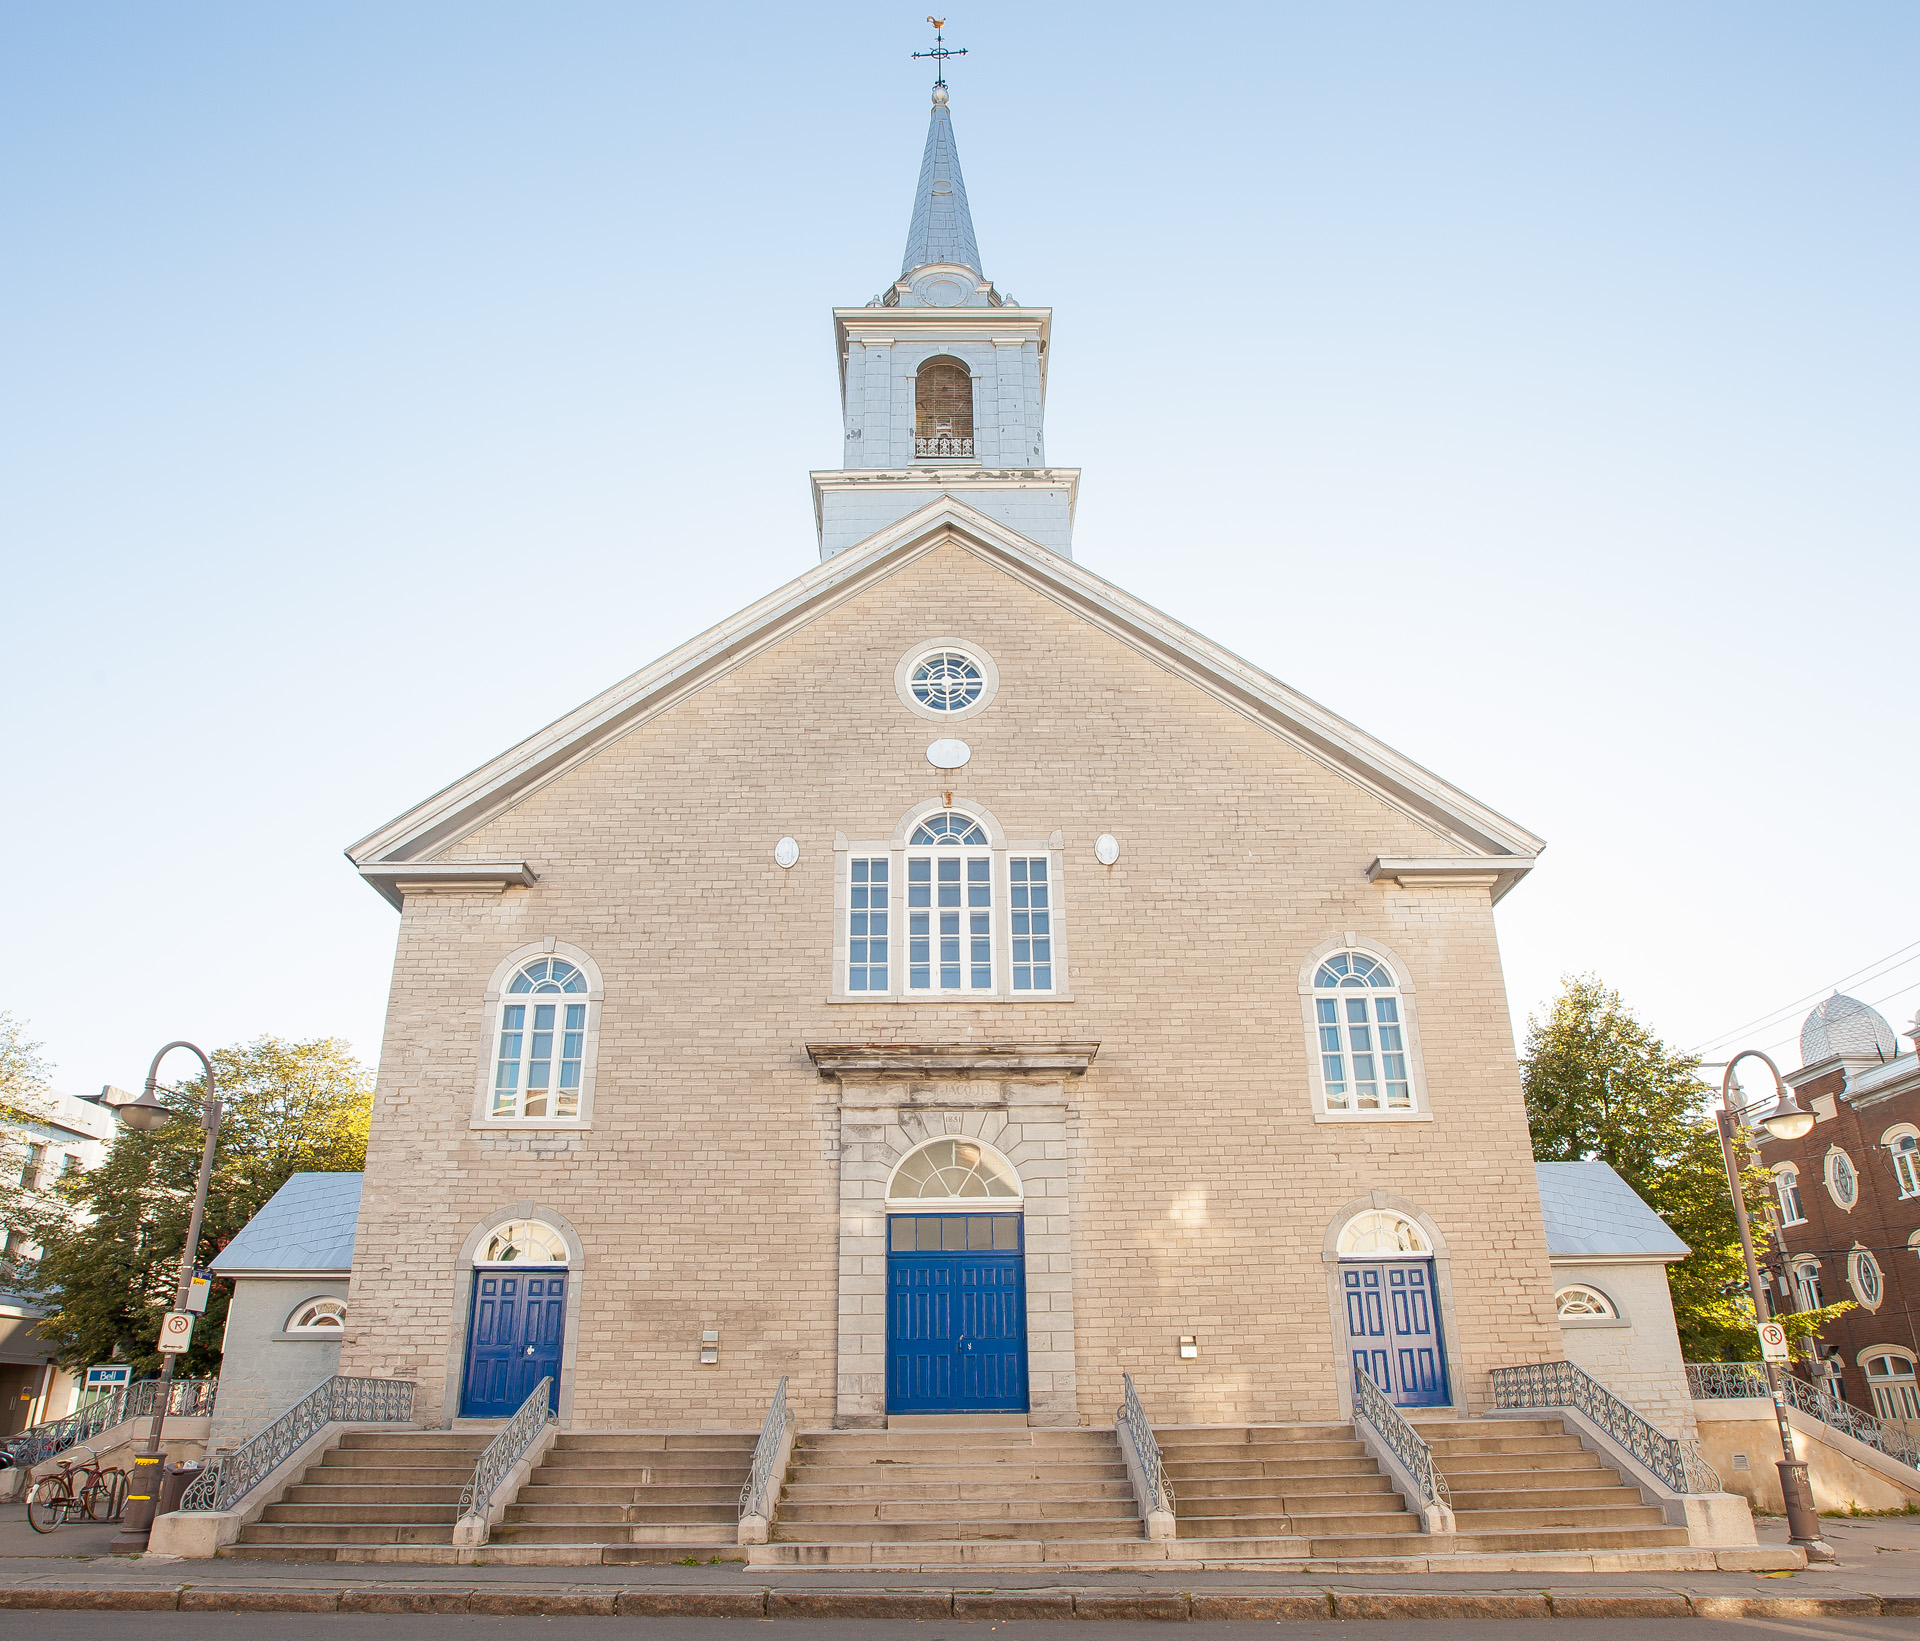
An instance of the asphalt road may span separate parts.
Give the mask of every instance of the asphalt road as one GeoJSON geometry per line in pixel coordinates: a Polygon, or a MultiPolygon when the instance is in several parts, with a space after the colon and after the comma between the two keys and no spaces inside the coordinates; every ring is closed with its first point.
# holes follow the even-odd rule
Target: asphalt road
{"type": "Polygon", "coordinates": [[[956,1622],[668,1619],[561,1617],[382,1616],[351,1614],[284,1615],[158,1612],[13,1611],[0,1622],[7,1633],[72,1641],[125,1641],[132,1636],[159,1641],[393,1641],[397,1633],[411,1641],[676,1641],[885,1641],[911,1636],[914,1641],[1087,1641],[1248,1641],[1256,1635],[1272,1635],[1279,1641],[1549,1641],[1770,1641],[1781,1635],[1807,1641],[1890,1641],[1920,1638],[1920,1619],[1668,1620],[1347,1621],[1268,1623],[1191,1622],[1167,1626],[1137,1621],[956,1622]]]}

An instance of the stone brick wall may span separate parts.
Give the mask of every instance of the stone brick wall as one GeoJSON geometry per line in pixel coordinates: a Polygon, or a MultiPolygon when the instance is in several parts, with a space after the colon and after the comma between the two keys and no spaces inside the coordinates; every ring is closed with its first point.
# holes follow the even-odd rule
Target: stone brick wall
{"type": "Polygon", "coordinates": [[[208,1441],[209,1447],[233,1448],[248,1439],[338,1369],[342,1343],[324,1338],[277,1338],[295,1304],[320,1295],[346,1299],[350,1285],[344,1280],[328,1280],[240,1277],[235,1280],[222,1340],[221,1370],[208,1441]]]}
{"type": "Polygon", "coordinates": [[[1128,1369],[1158,1421],[1330,1419],[1342,1376],[1320,1251],[1337,1207],[1380,1190],[1420,1205],[1450,1247],[1449,1359],[1463,1405],[1484,1406],[1487,1368],[1558,1355],[1560,1344],[1491,909],[1485,890],[1369,884],[1373,858],[1460,853],[1453,840],[956,543],[914,560],[551,783],[446,852],[447,858],[529,860],[539,883],[502,894],[410,895],[402,917],[366,1174],[343,1372],[418,1375],[427,1419],[458,1376],[469,1277],[461,1250],[478,1221],[521,1201],[565,1214],[583,1243],[568,1416],[595,1427],[754,1427],[782,1373],[803,1425],[829,1422],[840,1386],[844,1181],[842,1092],[807,1059],[807,1043],[1098,1040],[1092,1070],[1066,1083],[1046,1161],[1057,1162],[1069,1221],[1074,1403],[1083,1422],[1108,1423],[1128,1369]],[[989,807],[1014,837],[1064,836],[1072,1001],[829,1004],[837,940],[833,837],[887,837],[905,810],[945,794],[989,807]],[[486,983],[505,953],[552,936],[593,954],[605,981],[593,1130],[495,1134],[475,1125],[476,1083],[490,1048],[486,983]],[[1315,1122],[1297,985],[1306,954],[1351,929],[1391,949],[1416,983],[1432,1121],[1372,1126],[1315,1122]],[[893,690],[894,668],[909,646],[936,632],[985,646],[1001,673],[995,705],[961,727],[973,761],[944,775],[924,755],[942,728],[906,711],[893,690]],[[1097,866],[1091,845],[1102,831],[1122,840],[1117,865],[1097,866]],[[783,872],[771,853],[782,834],[800,841],[799,864],[783,872]],[[722,1332],[719,1365],[698,1364],[701,1330],[722,1332]],[[1179,1361],[1178,1336],[1198,1333],[1201,1358],[1179,1361]]]}

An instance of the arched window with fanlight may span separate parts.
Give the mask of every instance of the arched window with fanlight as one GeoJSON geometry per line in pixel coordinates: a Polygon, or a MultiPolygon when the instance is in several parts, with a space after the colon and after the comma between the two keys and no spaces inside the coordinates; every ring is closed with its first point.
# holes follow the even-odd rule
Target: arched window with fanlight
{"type": "Polygon", "coordinates": [[[1858,1356],[1865,1370],[1876,1416],[1884,1420],[1920,1421],[1920,1386],[1916,1384],[1915,1353],[1908,1347],[1882,1345],[1870,1347],[1858,1356]]]}
{"type": "Polygon", "coordinates": [[[1788,1162],[1777,1165],[1771,1172],[1781,1225],[1796,1225],[1804,1222],[1805,1216],[1803,1203],[1799,1186],[1798,1169],[1795,1164],[1788,1162]]]}
{"type": "Polygon", "coordinates": [[[1322,1095],[1328,1113],[1412,1112],[1417,1104],[1402,992],[1394,971],[1383,958],[1358,950],[1342,950],[1325,957],[1313,974],[1311,1006],[1322,1095]]]}
{"type": "Polygon", "coordinates": [[[489,1113],[495,1119],[540,1119],[570,1121],[579,1119],[588,1022],[589,979],[578,965],[560,956],[542,956],[520,965],[502,991],[489,1113]]]}
{"type": "Polygon", "coordinates": [[[915,377],[915,452],[918,459],[972,459],[975,453],[973,377],[966,364],[951,356],[939,355],[922,362],[915,377]]]}
{"type": "Polygon", "coordinates": [[[322,1296],[303,1301],[287,1317],[283,1329],[285,1334],[337,1339],[342,1338],[347,1314],[345,1302],[337,1298],[322,1296]]]}
{"type": "Polygon", "coordinates": [[[994,991],[993,887],[992,856],[988,832],[975,817],[956,810],[940,810],[926,816],[912,828],[906,859],[907,975],[909,990],[949,993],[994,991]]]}
{"type": "Polygon", "coordinates": [[[1600,1289],[1589,1284],[1576,1283],[1563,1286],[1555,1292],[1556,1315],[1562,1324],[1577,1323],[1617,1322],[1620,1318],[1619,1310],[1611,1298],[1600,1289]]]}
{"type": "Polygon", "coordinates": [[[1920,1197],[1920,1135],[1911,1125],[1904,1125],[1888,1132],[1882,1142],[1890,1155],[1900,1198],[1920,1197]]]}

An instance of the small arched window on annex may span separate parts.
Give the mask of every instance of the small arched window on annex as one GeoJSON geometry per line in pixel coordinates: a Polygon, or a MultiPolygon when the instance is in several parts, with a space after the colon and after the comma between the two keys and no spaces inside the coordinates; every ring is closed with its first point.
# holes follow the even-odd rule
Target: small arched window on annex
{"type": "Polygon", "coordinates": [[[1847,1255],[1847,1280],[1855,1298],[1863,1308],[1871,1312],[1879,1309],[1885,1298],[1884,1275],[1873,1253],[1857,1242],[1847,1255]]]}
{"type": "Polygon", "coordinates": [[[517,949],[500,962],[486,990],[484,1047],[473,1127],[578,1128],[591,1122],[603,987],[596,963],[581,949],[552,939],[517,949]]]}
{"type": "Polygon", "coordinates": [[[343,1337],[347,1313],[345,1301],[334,1295],[317,1295],[301,1301],[288,1313],[279,1337],[338,1342],[343,1337]]]}
{"type": "Polygon", "coordinates": [[[889,1250],[897,1253],[947,1251],[1017,1251],[1021,1246],[1019,1217],[1024,1207],[1024,1188],[1017,1168],[1002,1152],[988,1143],[961,1134],[928,1140],[903,1156],[888,1179],[886,1205],[889,1218],[889,1250]]]}
{"type": "Polygon", "coordinates": [[[1797,1225],[1806,1220],[1800,1191],[1797,1166],[1790,1162],[1783,1162],[1772,1168],[1772,1179],[1779,1217],[1783,1225],[1797,1225]]]}
{"type": "Polygon", "coordinates": [[[1301,968],[1299,985],[1309,1053],[1310,1087],[1316,1121],[1359,1121],[1430,1120],[1420,1060],[1414,989],[1405,964],[1394,954],[1349,932],[1343,939],[1324,943],[1301,968]]]}
{"type": "Polygon", "coordinates": [[[1836,1205],[1849,1212],[1857,1205],[1859,1190],[1857,1172],[1848,1153],[1837,1145],[1829,1148],[1823,1163],[1824,1181],[1829,1195],[1836,1205]]]}
{"type": "Polygon", "coordinates": [[[973,460],[975,455],[973,375],[967,364],[950,355],[936,355],[921,363],[915,375],[915,456],[921,460],[973,460]]]}
{"type": "Polygon", "coordinates": [[[1554,1295],[1557,1318],[1563,1327],[1619,1327],[1629,1325],[1618,1304],[1609,1293],[1590,1283],[1573,1282],[1560,1285],[1554,1295]]]}
{"type": "Polygon", "coordinates": [[[1909,1123],[1902,1123],[1889,1128],[1881,1137],[1881,1145],[1889,1154],[1900,1198],[1920,1197],[1920,1129],[1909,1123]]]}
{"type": "Polygon", "coordinates": [[[1920,1383],[1916,1382],[1915,1352],[1908,1347],[1889,1344],[1868,1346],[1856,1354],[1855,1360],[1864,1370],[1872,1397],[1874,1414],[1884,1420],[1920,1420],[1920,1383]]]}

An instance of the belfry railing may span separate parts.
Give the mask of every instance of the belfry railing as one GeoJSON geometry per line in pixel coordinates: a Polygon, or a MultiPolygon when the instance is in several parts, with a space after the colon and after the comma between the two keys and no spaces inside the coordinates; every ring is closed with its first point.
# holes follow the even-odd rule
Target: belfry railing
{"type": "Polygon", "coordinates": [[[1490,1376],[1496,1410],[1537,1410],[1573,1409],[1588,1418],[1616,1444],[1676,1494],[1695,1495],[1722,1491],[1721,1478],[1702,1456],[1698,1441],[1667,1436],[1634,1408],[1570,1361],[1563,1360],[1491,1370],[1490,1376]]]}
{"type": "Polygon", "coordinates": [[[956,437],[948,435],[915,438],[915,452],[917,457],[943,457],[972,458],[974,454],[974,441],[972,437],[956,437]]]}

